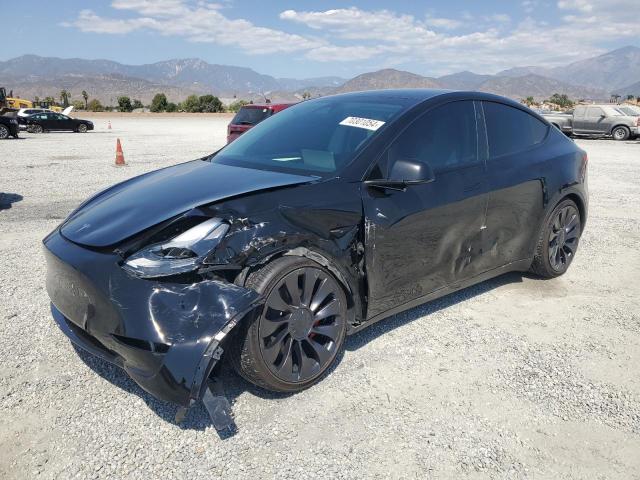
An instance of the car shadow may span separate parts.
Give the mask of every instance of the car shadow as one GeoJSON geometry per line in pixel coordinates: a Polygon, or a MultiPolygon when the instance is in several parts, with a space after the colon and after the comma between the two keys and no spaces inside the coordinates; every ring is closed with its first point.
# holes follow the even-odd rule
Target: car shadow
{"type": "MultiPolygon", "coordinates": [[[[362,331],[346,338],[345,350],[354,351],[365,346],[371,341],[397,328],[428,315],[455,305],[504,285],[523,282],[523,273],[509,273],[453,293],[398,314],[381,321],[362,331]]],[[[88,367],[105,380],[127,392],[138,396],[144,401],[148,408],[164,421],[175,424],[183,430],[204,430],[214,425],[201,401],[191,407],[182,421],[176,423],[176,416],[180,407],[157,399],[137,385],[123,370],[95,356],[72,344],[81,359],[88,367]]],[[[240,395],[246,392],[267,401],[277,401],[295,394],[272,392],[258,387],[245,380],[234,372],[228,362],[222,361],[216,367],[212,375],[221,383],[224,395],[232,407],[240,395]]],[[[231,438],[238,430],[234,429],[218,433],[221,439],[231,438]]],[[[340,363],[344,354],[343,349],[337,360],[324,376],[328,376],[340,363]]]]}
{"type": "Polygon", "coordinates": [[[22,201],[24,197],[22,195],[13,193],[4,193],[0,192],[0,210],[4,210],[12,208],[12,204],[22,201]]]}

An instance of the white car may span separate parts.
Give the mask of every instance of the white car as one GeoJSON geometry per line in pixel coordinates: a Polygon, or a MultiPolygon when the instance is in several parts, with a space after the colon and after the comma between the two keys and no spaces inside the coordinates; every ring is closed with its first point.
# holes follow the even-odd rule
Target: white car
{"type": "MultiPolygon", "coordinates": [[[[46,112],[49,112],[53,110],[46,108],[22,108],[18,110],[17,115],[20,117],[28,117],[29,115],[46,112]]],[[[65,115],[69,115],[72,110],[73,110],[74,106],[70,106],[66,108],[61,112],[65,115]]]]}

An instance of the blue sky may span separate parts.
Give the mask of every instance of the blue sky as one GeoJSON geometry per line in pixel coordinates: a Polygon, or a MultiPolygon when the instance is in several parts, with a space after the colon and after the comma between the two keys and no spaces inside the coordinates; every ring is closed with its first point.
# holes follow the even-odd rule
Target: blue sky
{"type": "Polygon", "coordinates": [[[408,70],[425,75],[436,76],[462,70],[491,73],[514,66],[537,65],[554,66],[599,54],[624,45],[640,45],[639,0],[564,0],[462,1],[458,0],[410,1],[353,0],[349,2],[300,0],[296,1],[280,0],[129,0],[93,1],[55,0],[24,1],[2,0],[3,35],[14,34],[16,40],[0,50],[1,61],[28,53],[45,56],[103,58],[131,64],[149,63],[172,58],[198,57],[212,63],[246,66],[273,76],[299,78],[328,75],[348,77],[367,71],[389,67],[408,70]]]}

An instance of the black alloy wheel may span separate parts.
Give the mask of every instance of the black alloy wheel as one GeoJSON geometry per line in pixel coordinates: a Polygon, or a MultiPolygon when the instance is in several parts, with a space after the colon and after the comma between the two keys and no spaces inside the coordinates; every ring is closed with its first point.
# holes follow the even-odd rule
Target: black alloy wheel
{"type": "Polygon", "coordinates": [[[560,209],[556,214],[550,230],[548,254],[550,266],[557,272],[565,272],[575,255],[577,248],[580,232],[580,218],[578,210],[572,205],[567,205],[560,209]]]}
{"type": "Polygon", "coordinates": [[[339,358],[344,345],[347,327],[347,298],[343,287],[330,271],[320,264],[305,258],[294,256],[284,256],[273,261],[249,275],[244,285],[261,294],[265,301],[259,314],[238,325],[230,343],[227,358],[238,373],[251,382],[265,389],[282,392],[297,392],[317,383],[339,358]]]}
{"type": "Polygon", "coordinates": [[[259,322],[259,335],[262,355],[271,373],[282,381],[296,383],[308,381],[325,370],[336,354],[338,342],[344,329],[344,319],[339,291],[340,287],[335,280],[318,268],[304,267],[293,271],[282,278],[271,291],[265,303],[265,311],[259,322]]]}
{"type": "Polygon", "coordinates": [[[566,199],[557,205],[549,216],[540,235],[531,267],[532,272],[544,278],[553,278],[565,274],[576,254],[580,237],[582,233],[582,223],[579,210],[574,200],[566,199]]]}

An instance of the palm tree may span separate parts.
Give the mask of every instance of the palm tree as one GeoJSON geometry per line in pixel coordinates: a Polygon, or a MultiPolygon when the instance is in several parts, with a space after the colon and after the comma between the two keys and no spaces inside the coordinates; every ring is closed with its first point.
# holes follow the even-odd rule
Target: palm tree
{"type": "Polygon", "coordinates": [[[60,99],[63,104],[64,107],[67,107],[69,104],[69,99],[70,95],[68,91],[66,89],[62,89],[60,93],[60,99]]]}
{"type": "Polygon", "coordinates": [[[612,96],[611,94],[611,99],[610,103],[618,103],[618,100],[622,97],[618,94],[613,94],[612,96]]]}
{"type": "Polygon", "coordinates": [[[88,94],[84,89],[81,93],[85,103],[85,110],[89,109],[88,108],[88,98],[89,98],[88,94]]]}

